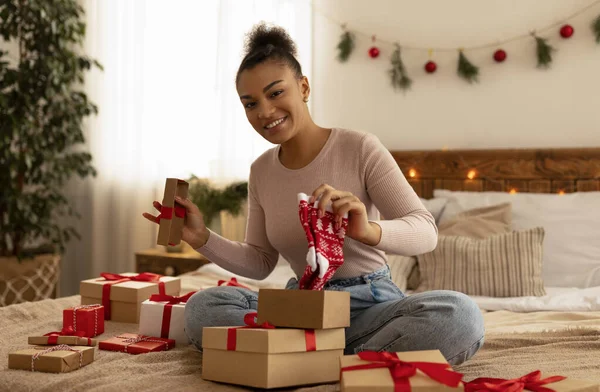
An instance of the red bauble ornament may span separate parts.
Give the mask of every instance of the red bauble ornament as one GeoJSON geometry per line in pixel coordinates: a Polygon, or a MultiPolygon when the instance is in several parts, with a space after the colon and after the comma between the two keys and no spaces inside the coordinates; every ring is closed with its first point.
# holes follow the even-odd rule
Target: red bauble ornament
{"type": "Polygon", "coordinates": [[[494,54],[493,56],[495,61],[498,62],[502,62],[506,59],[507,55],[505,51],[501,49],[498,49],[494,54]]]}
{"type": "Polygon", "coordinates": [[[436,71],[437,67],[436,63],[432,61],[428,61],[425,65],[424,68],[427,73],[432,73],[436,71]]]}
{"type": "Polygon", "coordinates": [[[380,52],[380,50],[376,47],[374,46],[369,49],[369,55],[371,58],[375,58],[379,56],[380,52]]]}
{"type": "Polygon", "coordinates": [[[560,35],[564,38],[569,38],[573,35],[574,31],[574,29],[571,25],[567,24],[565,25],[563,25],[560,30],[560,35]]]}

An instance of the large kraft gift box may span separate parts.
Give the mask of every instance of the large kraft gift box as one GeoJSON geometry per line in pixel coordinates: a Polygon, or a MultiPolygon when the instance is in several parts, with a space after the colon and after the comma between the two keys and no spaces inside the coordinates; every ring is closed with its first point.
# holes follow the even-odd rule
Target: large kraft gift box
{"type": "Polygon", "coordinates": [[[319,329],[342,328],[350,326],[350,293],[342,291],[322,290],[299,290],[277,289],[260,289],[258,296],[258,323],[267,322],[278,327],[284,327],[310,329],[319,329]]]}
{"type": "Polygon", "coordinates": [[[308,330],[284,328],[267,329],[263,328],[227,327],[204,327],[203,332],[203,354],[202,377],[207,380],[266,389],[335,382],[339,381],[339,357],[343,355],[345,344],[345,329],[308,330]]]}
{"type": "Polygon", "coordinates": [[[161,210],[158,217],[159,229],[157,240],[157,244],[165,246],[173,246],[177,245],[181,242],[182,232],[184,226],[185,212],[186,212],[184,207],[175,202],[175,196],[179,196],[183,199],[187,198],[189,186],[188,182],[175,178],[167,178],[166,181],[161,210]]]}
{"type": "Polygon", "coordinates": [[[185,321],[184,314],[186,301],[196,292],[191,292],[183,296],[179,297],[157,294],[153,295],[147,300],[142,303],[139,328],[139,333],[143,335],[154,336],[158,336],[162,338],[169,338],[175,340],[177,345],[189,345],[189,339],[184,329],[185,321]]]}
{"type": "Polygon", "coordinates": [[[8,364],[8,369],[18,369],[43,372],[56,373],[61,373],[70,372],[78,369],[93,362],[95,354],[95,347],[58,345],[50,347],[35,347],[22,350],[13,353],[9,353],[8,364]]]}
{"type": "Polygon", "coordinates": [[[147,273],[136,274],[131,272],[119,275],[103,273],[101,278],[88,279],[80,282],[81,305],[88,305],[100,302],[104,307],[104,315],[106,320],[130,323],[138,323],[142,302],[154,294],[179,295],[181,284],[180,278],[174,277],[168,277],[147,273]]]}
{"type": "Polygon", "coordinates": [[[386,352],[362,352],[356,355],[348,355],[340,357],[341,377],[340,383],[342,392],[370,391],[375,392],[393,392],[397,390],[410,390],[414,392],[424,391],[435,392],[463,390],[462,374],[453,371],[439,350],[417,351],[392,353],[386,352]],[[416,366],[416,372],[411,376],[406,370],[416,366]],[[432,373],[436,375],[435,379],[431,377],[432,373]],[[442,378],[446,383],[439,382],[442,378]],[[407,377],[402,374],[409,374],[407,377]]]}

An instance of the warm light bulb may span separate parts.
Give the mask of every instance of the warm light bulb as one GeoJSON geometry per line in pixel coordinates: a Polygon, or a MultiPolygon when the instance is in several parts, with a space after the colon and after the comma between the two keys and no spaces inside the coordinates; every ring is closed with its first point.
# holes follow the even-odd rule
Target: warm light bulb
{"type": "Polygon", "coordinates": [[[474,170],[470,170],[467,175],[467,178],[471,180],[475,178],[476,174],[476,171],[474,170]]]}
{"type": "Polygon", "coordinates": [[[510,189],[509,193],[512,194],[518,193],[516,192],[518,191],[514,188],[510,189]]]}
{"type": "Polygon", "coordinates": [[[414,178],[416,175],[416,170],[414,169],[410,169],[409,172],[409,177],[414,178]]]}
{"type": "Polygon", "coordinates": [[[560,195],[564,195],[565,193],[565,191],[561,189],[561,190],[558,191],[559,196],[560,195]]]}

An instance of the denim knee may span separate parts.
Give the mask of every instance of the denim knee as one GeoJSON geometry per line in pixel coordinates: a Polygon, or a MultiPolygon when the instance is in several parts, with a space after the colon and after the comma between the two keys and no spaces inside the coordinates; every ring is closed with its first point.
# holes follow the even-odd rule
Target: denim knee
{"type": "Polygon", "coordinates": [[[467,295],[459,292],[447,291],[448,300],[454,305],[454,311],[451,317],[452,319],[447,321],[454,327],[462,330],[460,343],[461,351],[452,357],[447,359],[451,365],[458,365],[468,360],[480,349],[484,342],[485,329],[482,312],[474,301],[467,295]]]}
{"type": "Polygon", "coordinates": [[[202,331],[204,327],[239,325],[243,325],[243,319],[245,314],[250,310],[255,310],[257,307],[257,294],[250,290],[238,287],[221,286],[210,288],[196,293],[190,297],[186,304],[184,314],[185,332],[190,340],[196,347],[200,349],[202,344],[202,331]]]}

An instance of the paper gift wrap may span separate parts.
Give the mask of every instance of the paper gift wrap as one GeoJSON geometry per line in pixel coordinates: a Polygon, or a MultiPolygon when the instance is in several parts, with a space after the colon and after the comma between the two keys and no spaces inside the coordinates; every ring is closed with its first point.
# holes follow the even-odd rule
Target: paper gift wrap
{"type": "Polygon", "coordinates": [[[62,345],[60,344],[76,346],[96,346],[97,340],[85,337],[83,332],[75,332],[71,326],[65,327],[60,331],[50,332],[41,336],[34,336],[28,337],[28,343],[32,345],[62,345]]]}
{"type": "Polygon", "coordinates": [[[94,360],[94,347],[69,346],[65,345],[58,345],[50,347],[37,347],[21,350],[13,353],[9,353],[8,364],[8,369],[20,369],[34,371],[56,373],[64,373],[76,370],[90,363],[94,360]]]}
{"type": "Polygon", "coordinates": [[[350,326],[350,296],[349,292],[322,290],[298,290],[276,289],[260,289],[258,296],[258,323],[266,322],[279,327],[322,329],[335,328],[341,328],[350,326]]]}
{"type": "Polygon", "coordinates": [[[104,306],[97,304],[93,304],[91,305],[81,305],[69,308],[63,310],[63,328],[71,328],[76,332],[83,333],[83,337],[94,337],[104,333],[104,306]]]}
{"type": "Polygon", "coordinates": [[[345,329],[308,330],[284,328],[264,329],[266,328],[206,327],[203,330],[203,356],[202,377],[207,380],[222,382],[258,388],[276,388],[334,382],[339,381],[339,357],[343,355],[345,344],[345,329]]]}
{"type": "Polygon", "coordinates": [[[130,354],[137,354],[170,350],[175,347],[175,341],[171,339],[166,339],[150,336],[146,336],[139,334],[124,333],[115,337],[99,342],[99,349],[103,350],[123,352],[130,354]]]}
{"type": "Polygon", "coordinates": [[[139,333],[144,335],[157,336],[164,338],[169,338],[175,340],[177,345],[186,345],[190,343],[187,335],[184,330],[185,321],[184,318],[185,305],[187,301],[195,292],[190,292],[184,296],[178,297],[171,296],[153,295],[147,300],[142,303],[140,318],[139,333]]]}
{"type": "Polygon", "coordinates": [[[356,355],[348,355],[340,357],[341,377],[341,392],[373,391],[378,392],[393,392],[397,390],[426,391],[430,392],[463,390],[462,379],[462,374],[453,371],[439,350],[419,351],[391,353],[387,352],[362,352],[356,355]],[[435,379],[430,376],[434,375],[435,379]],[[411,369],[415,369],[414,373],[411,369]]]}
{"type": "Polygon", "coordinates": [[[130,323],[138,323],[142,302],[154,294],[178,295],[181,287],[180,279],[176,277],[166,277],[154,274],[146,273],[137,274],[133,273],[127,273],[119,275],[103,273],[101,278],[88,279],[80,282],[81,305],[87,305],[100,302],[104,307],[105,320],[130,323]]]}
{"type": "Polygon", "coordinates": [[[158,217],[159,229],[157,240],[157,244],[167,246],[171,246],[178,245],[181,241],[186,209],[174,201],[176,195],[183,199],[187,198],[189,184],[185,181],[174,178],[166,178],[165,189],[160,213],[158,217]]]}
{"type": "Polygon", "coordinates": [[[543,377],[541,371],[537,370],[520,377],[513,379],[489,378],[484,377],[475,379],[469,382],[466,382],[464,388],[465,392],[476,392],[485,391],[493,389],[494,391],[515,390],[535,391],[539,390],[561,392],[600,392],[600,383],[597,382],[570,378],[558,375],[544,375],[543,377]]]}

